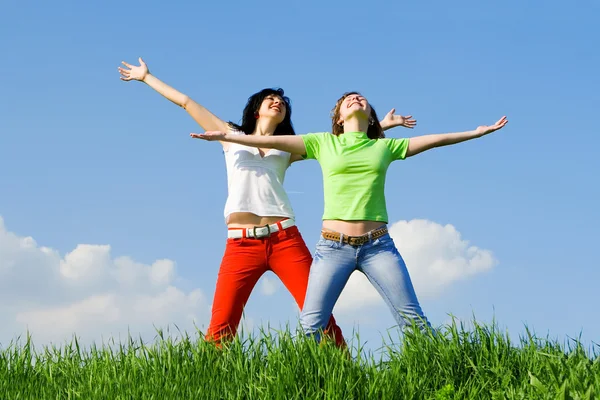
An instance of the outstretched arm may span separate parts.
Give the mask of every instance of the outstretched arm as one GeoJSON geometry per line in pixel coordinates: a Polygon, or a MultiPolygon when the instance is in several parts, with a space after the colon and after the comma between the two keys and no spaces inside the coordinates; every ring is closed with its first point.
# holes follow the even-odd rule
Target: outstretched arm
{"type": "Polygon", "coordinates": [[[430,149],[454,144],[481,137],[504,127],[508,121],[505,115],[493,125],[489,126],[479,126],[477,129],[470,131],[456,133],[434,134],[410,138],[406,157],[410,157],[430,149]]]}
{"type": "Polygon", "coordinates": [[[139,57],[140,66],[134,66],[122,61],[122,63],[126,68],[120,67],[118,68],[121,75],[121,80],[126,81],[137,80],[145,83],[170,101],[185,109],[192,118],[205,130],[216,130],[227,131],[229,128],[227,123],[217,117],[205,108],[186,95],[178,91],[160,80],[150,73],[146,63],[139,57]]]}
{"type": "Polygon", "coordinates": [[[190,137],[210,141],[230,142],[252,147],[263,148],[271,148],[302,156],[306,154],[306,148],[301,135],[284,135],[270,136],[248,135],[233,135],[220,131],[208,131],[202,134],[190,133],[190,137]]]}

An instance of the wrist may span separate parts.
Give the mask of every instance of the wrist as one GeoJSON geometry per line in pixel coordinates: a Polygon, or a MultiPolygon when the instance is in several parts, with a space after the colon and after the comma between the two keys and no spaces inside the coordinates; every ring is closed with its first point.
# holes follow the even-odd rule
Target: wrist
{"type": "Polygon", "coordinates": [[[142,82],[147,83],[148,83],[147,81],[151,76],[150,72],[147,72],[141,80],[142,82]]]}
{"type": "Polygon", "coordinates": [[[483,131],[478,131],[477,129],[472,131],[471,132],[471,136],[474,138],[479,138],[485,135],[486,133],[483,131]]]}

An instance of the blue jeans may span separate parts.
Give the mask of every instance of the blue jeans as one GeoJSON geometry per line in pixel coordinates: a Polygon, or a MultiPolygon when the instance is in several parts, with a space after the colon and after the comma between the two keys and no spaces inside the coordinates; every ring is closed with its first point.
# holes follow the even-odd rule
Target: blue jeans
{"type": "Polygon", "coordinates": [[[310,272],[307,290],[304,305],[300,317],[300,323],[306,335],[314,335],[320,341],[320,333],[325,327],[332,313],[334,306],[350,276],[356,270],[362,271],[378,291],[389,307],[397,323],[402,327],[415,323],[419,329],[424,330],[431,327],[423,313],[416,296],[406,265],[388,233],[381,237],[359,246],[354,246],[340,242],[325,239],[321,236],[317,246],[310,272]]]}

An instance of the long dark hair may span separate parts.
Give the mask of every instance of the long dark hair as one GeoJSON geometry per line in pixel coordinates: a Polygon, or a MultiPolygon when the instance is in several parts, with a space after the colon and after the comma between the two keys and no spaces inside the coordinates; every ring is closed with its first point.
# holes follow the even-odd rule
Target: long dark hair
{"type": "MultiPolygon", "coordinates": [[[[344,129],[342,125],[338,124],[338,121],[340,117],[340,108],[342,103],[347,96],[354,94],[363,96],[359,92],[355,91],[351,91],[343,94],[337,101],[331,113],[332,117],[332,133],[337,136],[344,133],[344,129]]],[[[376,111],[370,103],[369,104],[371,110],[369,120],[369,124],[367,132],[367,137],[371,139],[375,139],[384,138],[385,136],[384,132],[381,126],[376,111]]]]}
{"type": "Polygon", "coordinates": [[[244,109],[242,119],[241,126],[231,121],[227,122],[233,129],[244,132],[245,134],[249,135],[253,133],[256,127],[256,114],[260,108],[264,99],[270,95],[275,95],[279,97],[284,101],[286,108],[285,116],[282,122],[278,124],[273,135],[295,135],[295,133],[291,120],[292,109],[290,99],[286,96],[284,96],[284,90],[280,88],[267,88],[250,96],[244,109]]]}

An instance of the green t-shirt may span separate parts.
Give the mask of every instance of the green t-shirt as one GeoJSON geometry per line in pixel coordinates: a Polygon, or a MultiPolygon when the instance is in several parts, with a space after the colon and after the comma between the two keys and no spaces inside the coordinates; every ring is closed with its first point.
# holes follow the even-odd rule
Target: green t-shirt
{"type": "Polygon", "coordinates": [[[347,221],[358,220],[388,222],[388,218],[384,192],[385,181],[387,170],[392,161],[405,158],[408,147],[409,139],[402,139],[386,138],[374,140],[368,138],[365,132],[349,132],[338,136],[328,133],[314,133],[301,136],[307,149],[305,158],[317,160],[322,168],[324,191],[324,209],[323,220],[343,220],[347,221]]]}

